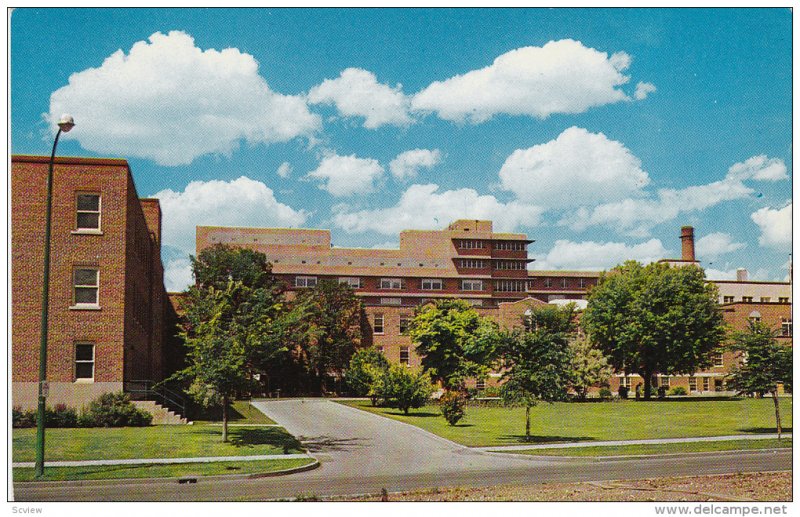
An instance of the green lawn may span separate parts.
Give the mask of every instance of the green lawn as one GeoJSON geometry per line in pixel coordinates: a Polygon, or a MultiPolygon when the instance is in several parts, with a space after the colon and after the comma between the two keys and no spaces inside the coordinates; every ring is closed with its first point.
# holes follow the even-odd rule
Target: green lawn
{"type": "MultiPolygon", "coordinates": [[[[687,398],[673,400],[641,402],[632,401],[539,404],[531,410],[531,440],[538,443],[598,440],[614,440],[711,436],[774,432],[774,405],[770,399],[743,399],[723,400],[708,398],[687,398]]],[[[465,418],[455,426],[447,425],[437,406],[426,406],[405,415],[400,410],[371,407],[368,401],[348,401],[343,403],[418,426],[446,438],[468,446],[510,445],[524,443],[525,408],[485,407],[468,407],[465,418]]],[[[792,432],[792,398],[782,398],[780,402],[784,432],[792,432]]]]}
{"type": "Polygon", "coordinates": [[[704,452],[785,448],[792,448],[791,440],[785,438],[780,441],[776,439],[741,440],[661,444],[650,444],[615,446],[580,447],[507,451],[493,451],[498,452],[543,456],[574,456],[578,457],[670,454],[693,452],[704,452]]]}
{"type": "MultiPolygon", "coordinates": [[[[249,401],[245,400],[235,401],[229,404],[229,423],[238,424],[276,424],[273,420],[269,419],[266,415],[251,405],[249,401]]],[[[195,423],[221,423],[221,408],[202,416],[195,420],[195,423]]]]}
{"type": "MultiPolygon", "coordinates": [[[[310,458],[259,461],[219,462],[204,464],[178,464],[164,465],[160,464],[78,467],[46,467],[43,481],[107,479],[155,478],[160,477],[204,476],[237,474],[257,474],[274,472],[303,466],[315,462],[310,458]]],[[[14,482],[32,481],[34,476],[34,468],[13,468],[13,478],[14,482]]]]}

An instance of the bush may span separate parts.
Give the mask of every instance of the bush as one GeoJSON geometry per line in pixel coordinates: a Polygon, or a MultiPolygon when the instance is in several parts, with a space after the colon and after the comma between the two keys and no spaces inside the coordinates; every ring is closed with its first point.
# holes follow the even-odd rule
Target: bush
{"type": "Polygon", "coordinates": [[[462,394],[454,391],[448,391],[440,398],[441,410],[442,414],[451,427],[465,416],[466,400],[462,394]]]}
{"type": "Polygon", "coordinates": [[[687,395],[687,392],[685,388],[678,386],[673,388],[669,390],[669,395],[674,396],[683,396],[687,395]]]}
{"type": "Polygon", "coordinates": [[[18,405],[12,408],[12,424],[13,428],[28,428],[36,426],[37,410],[31,410],[23,411],[18,405]]]}
{"type": "Polygon", "coordinates": [[[611,399],[613,395],[609,388],[601,388],[598,393],[601,400],[609,400],[611,399]]]}
{"type": "Polygon", "coordinates": [[[659,400],[660,399],[662,399],[666,397],[667,390],[666,386],[659,386],[657,391],[659,400]]]}
{"type": "Polygon", "coordinates": [[[424,405],[429,399],[433,391],[433,387],[430,378],[427,374],[419,374],[409,370],[405,365],[392,365],[381,379],[379,398],[383,400],[387,407],[400,409],[407,414],[410,408],[418,408],[424,405]]]}
{"type": "Polygon", "coordinates": [[[105,427],[146,426],[150,425],[153,417],[150,413],[139,409],[131,402],[129,395],[122,392],[116,393],[106,393],[91,402],[87,408],[78,419],[78,424],[82,427],[105,427]]]}
{"type": "Polygon", "coordinates": [[[78,415],[76,409],[67,407],[65,404],[57,404],[53,409],[49,408],[46,408],[45,413],[45,418],[46,426],[52,428],[70,428],[78,426],[78,415]]]}
{"type": "Polygon", "coordinates": [[[487,386],[482,392],[482,396],[485,397],[499,397],[500,395],[500,390],[499,386],[487,386]]]}
{"type": "MultiPolygon", "coordinates": [[[[388,368],[390,364],[383,353],[374,348],[366,348],[358,350],[354,353],[350,360],[348,369],[344,372],[344,377],[348,386],[352,391],[354,395],[361,396],[369,396],[371,387],[375,381],[376,377],[382,375],[388,368]]],[[[373,397],[373,404],[375,406],[375,401],[373,397]]]]}
{"type": "Polygon", "coordinates": [[[625,386],[620,386],[618,390],[618,394],[621,399],[627,399],[629,395],[629,388],[625,386]]]}

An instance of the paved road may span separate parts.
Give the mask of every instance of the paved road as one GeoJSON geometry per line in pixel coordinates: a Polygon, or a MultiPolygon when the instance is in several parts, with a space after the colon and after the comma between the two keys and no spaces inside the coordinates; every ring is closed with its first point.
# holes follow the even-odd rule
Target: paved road
{"type": "Polygon", "coordinates": [[[528,458],[472,450],[426,432],[416,427],[324,400],[288,401],[257,403],[260,409],[305,441],[312,454],[321,460],[322,466],[316,470],[280,477],[253,479],[199,479],[196,484],[180,485],[175,480],[39,483],[15,483],[15,499],[19,501],[140,501],[256,500],[290,498],[303,494],[314,494],[318,496],[375,493],[386,487],[389,492],[427,487],[478,486],[623,479],[736,472],[790,470],[792,465],[791,449],[775,451],[726,452],[612,461],[528,458]]]}

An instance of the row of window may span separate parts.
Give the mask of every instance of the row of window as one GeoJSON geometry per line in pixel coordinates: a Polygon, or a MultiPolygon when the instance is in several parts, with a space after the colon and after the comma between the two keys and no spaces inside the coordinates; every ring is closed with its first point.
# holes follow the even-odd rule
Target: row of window
{"type": "MultiPolygon", "coordinates": [[[[385,328],[384,324],[385,322],[383,314],[375,314],[373,317],[373,333],[378,334],[382,334],[385,332],[385,328]]],[[[402,335],[406,335],[408,331],[409,325],[412,317],[409,313],[405,315],[400,315],[399,320],[399,333],[402,335]]]]}
{"type": "MultiPolygon", "coordinates": [[[[663,376],[658,379],[654,379],[654,386],[660,386],[669,389],[671,380],[670,376],[663,376]]],[[[694,392],[698,391],[698,377],[690,376],[688,379],[688,392],[694,392]]],[[[624,376],[619,378],[619,383],[621,387],[632,388],[631,377],[624,376]]],[[[702,391],[711,391],[711,377],[700,377],[702,380],[702,391]]],[[[722,391],[724,388],[724,384],[723,379],[717,377],[714,381],[714,391],[722,391]]]]}
{"type": "MultiPolygon", "coordinates": [[[[503,292],[522,292],[526,290],[526,282],[532,285],[532,281],[518,280],[500,280],[495,282],[495,290],[503,292]]],[[[402,278],[380,278],[378,285],[380,290],[406,290],[406,280],[402,278]]],[[[420,290],[445,290],[445,283],[443,279],[432,278],[425,278],[420,280],[420,290]]],[[[485,286],[483,280],[469,279],[460,280],[460,291],[485,291],[485,286]]],[[[317,276],[295,276],[294,287],[303,288],[314,288],[317,284],[318,280],[317,276]]],[[[341,277],[337,280],[356,289],[364,287],[362,279],[358,277],[341,277]]],[[[549,288],[553,286],[552,278],[544,278],[544,287],[549,288]]],[[[585,288],[587,284],[585,278],[579,278],[579,288],[585,288]]],[[[567,288],[567,278],[561,278],[560,283],[561,288],[567,288]]],[[[507,269],[524,269],[514,266],[507,269]]],[[[507,262],[512,265],[515,262],[507,262]]]]}
{"type": "MultiPolygon", "coordinates": [[[[493,249],[498,250],[523,251],[527,250],[527,243],[520,241],[497,241],[493,243],[493,249]]],[[[459,249],[483,249],[487,248],[487,242],[482,240],[477,240],[461,239],[457,241],[459,249]]]]}
{"type": "MultiPolygon", "coordinates": [[[[735,300],[735,296],[723,296],[723,303],[733,303],[735,300]]],[[[742,296],[742,302],[749,303],[753,303],[755,297],[749,296],[742,296]]],[[[772,297],[760,297],[760,303],[769,303],[772,301],[772,297]]],[[[789,297],[777,297],[778,303],[789,303],[789,297]]]]}

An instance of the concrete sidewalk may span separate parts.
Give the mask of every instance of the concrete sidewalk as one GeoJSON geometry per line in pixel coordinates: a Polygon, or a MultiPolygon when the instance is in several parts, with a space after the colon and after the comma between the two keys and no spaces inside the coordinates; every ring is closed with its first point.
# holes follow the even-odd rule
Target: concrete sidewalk
{"type": "MultiPolygon", "coordinates": [[[[514,445],[503,446],[472,447],[471,450],[482,451],[503,451],[526,450],[570,448],[583,447],[615,446],[682,443],[707,442],[723,441],[773,439],[777,438],[777,434],[759,434],[757,435],[737,435],[681,438],[649,439],[610,441],[598,441],[563,443],[514,445]]],[[[781,437],[791,441],[792,437],[792,433],[784,433],[781,437]]]]}
{"type": "MultiPolygon", "coordinates": [[[[94,466],[135,465],[148,464],[172,464],[195,463],[225,462],[240,461],[256,461],[286,459],[295,459],[306,458],[313,459],[313,457],[307,454],[277,454],[275,455],[235,456],[203,457],[165,458],[146,458],[103,460],[61,461],[47,461],[45,466],[52,467],[71,467],[94,466]]],[[[17,468],[34,468],[35,462],[16,462],[11,465],[17,468]]]]}

